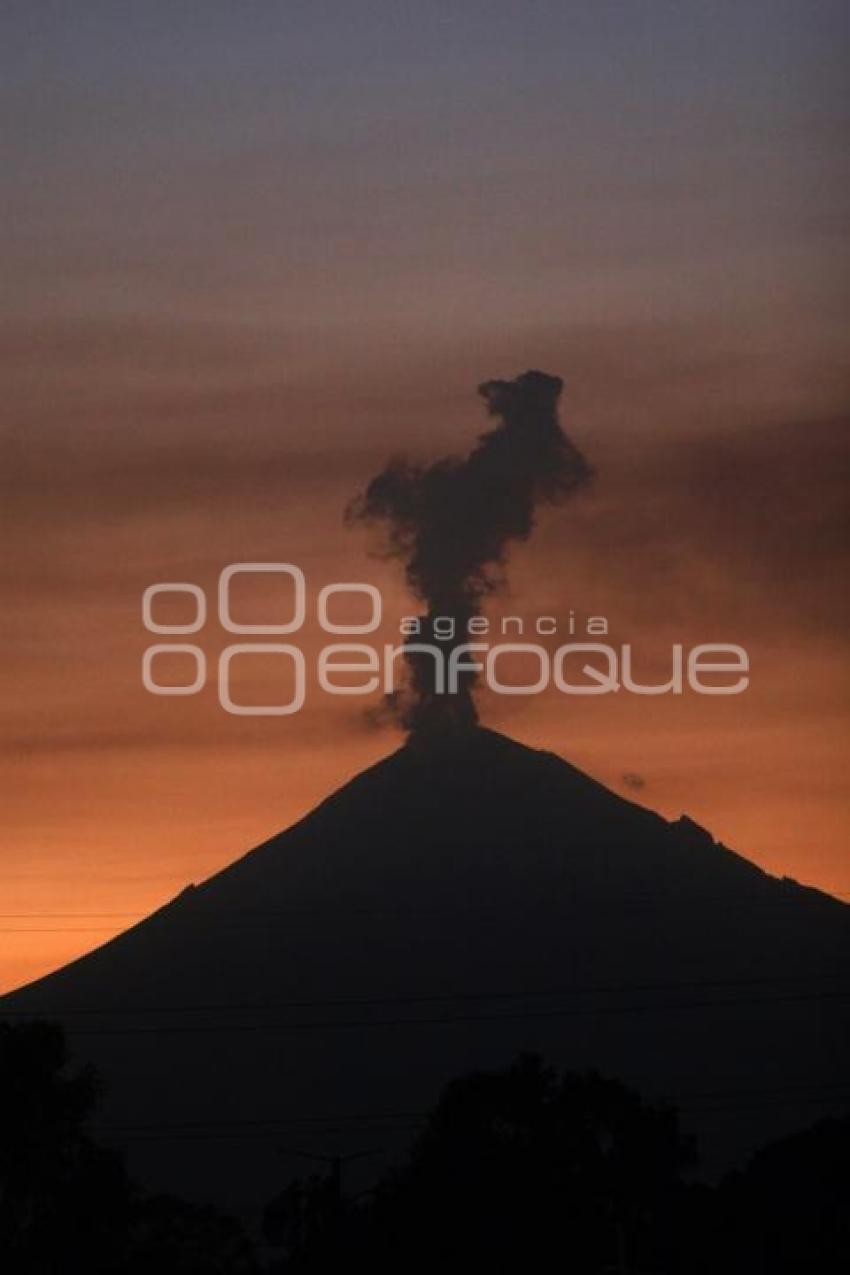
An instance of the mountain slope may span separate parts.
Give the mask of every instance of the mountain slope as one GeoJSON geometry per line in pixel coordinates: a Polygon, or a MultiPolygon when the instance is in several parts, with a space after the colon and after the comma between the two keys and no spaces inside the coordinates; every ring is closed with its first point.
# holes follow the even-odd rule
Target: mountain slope
{"type": "Polygon", "coordinates": [[[821,893],[770,877],[685,819],[672,823],[610,792],[565,762],[481,729],[443,749],[404,747],[339,790],[301,821],[105,946],[0,1002],[0,1009],[46,1013],[65,1019],[79,1055],[95,1058],[110,1083],[107,1125],[132,1130],[137,1167],[153,1181],[238,1204],[261,1198],[305,1164],[280,1158],[279,1145],[331,1152],[403,1143],[412,1114],[429,1104],[446,1078],[475,1066],[506,1062],[520,1049],[538,1049],[559,1065],[592,1066],[632,1081],[652,1095],[710,1095],[682,1101],[724,1110],[693,1114],[711,1167],[755,1142],[821,1114],[848,1075],[849,909],[821,893]]]}

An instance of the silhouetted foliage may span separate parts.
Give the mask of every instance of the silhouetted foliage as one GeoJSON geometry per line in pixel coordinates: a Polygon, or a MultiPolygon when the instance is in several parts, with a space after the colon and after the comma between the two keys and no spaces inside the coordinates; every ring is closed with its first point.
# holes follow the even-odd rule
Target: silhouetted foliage
{"type": "MultiPolygon", "coordinates": [[[[349,1200],[342,1195],[339,1171],[292,1182],[265,1210],[266,1239],[285,1254],[271,1269],[291,1275],[329,1275],[359,1264],[373,1275],[557,1272],[591,1275],[613,1272],[649,1275],[830,1275],[850,1267],[850,1118],[822,1120],[808,1130],[766,1146],[716,1188],[688,1181],[687,1172],[696,1159],[693,1141],[680,1133],[676,1111],[646,1104],[632,1089],[594,1073],[559,1075],[535,1056],[523,1055],[507,1070],[469,1075],[449,1083],[403,1165],[386,1174],[375,1188],[349,1200]]],[[[0,1026],[0,1270],[6,1275],[255,1275],[260,1269],[242,1227],[213,1207],[135,1191],[117,1154],[98,1145],[86,1126],[99,1099],[99,1080],[91,1067],[71,1070],[61,1027],[41,1022],[0,1026]]]]}
{"type": "Polygon", "coordinates": [[[167,1197],[146,1198],[134,1190],[119,1155],[98,1145],[86,1128],[100,1095],[100,1081],[91,1066],[71,1071],[62,1027],[45,1021],[16,1024],[0,1023],[0,1269],[4,1275],[213,1275],[249,1275],[257,1270],[249,1243],[238,1224],[208,1207],[198,1207],[167,1197]]]}
{"type": "Polygon", "coordinates": [[[287,1252],[276,1269],[289,1275],[329,1275],[347,1264],[360,1264],[374,1274],[484,1271],[496,1273],[569,1272],[573,1275],[619,1272],[643,1275],[831,1275],[850,1268],[850,1119],[824,1120],[810,1130],[764,1147],[746,1166],[715,1187],[688,1181],[685,1173],[695,1160],[694,1142],[680,1134],[675,1111],[646,1105],[631,1089],[593,1073],[557,1075],[534,1056],[524,1056],[505,1071],[469,1075],[448,1085],[404,1166],[388,1174],[373,1191],[352,1201],[341,1198],[338,1178],[312,1178],[291,1184],[266,1210],[266,1237],[287,1252]]]}
{"type": "Polygon", "coordinates": [[[119,1157],[97,1146],[84,1129],[98,1098],[98,1081],[91,1067],[70,1074],[63,1031],[54,1024],[38,1022],[24,1025],[0,1024],[0,1250],[6,1275],[34,1272],[80,1273],[116,1270],[125,1246],[130,1214],[130,1187],[119,1157]]]}
{"type": "Polygon", "coordinates": [[[258,1270],[251,1245],[240,1225],[211,1206],[191,1204],[171,1196],[161,1195],[141,1199],[135,1208],[126,1269],[128,1275],[147,1275],[164,1271],[171,1275],[250,1275],[258,1270]]]}
{"type": "Polygon", "coordinates": [[[717,1193],[715,1250],[718,1256],[716,1267],[732,1275],[793,1275],[850,1270],[850,1117],[819,1120],[812,1128],[766,1146],[754,1155],[744,1170],[727,1176],[717,1193]]]}
{"type": "Polygon", "coordinates": [[[286,1270],[322,1270],[334,1268],[355,1245],[355,1232],[366,1215],[364,1211],[353,1207],[341,1197],[338,1179],[332,1175],[313,1175],[306,1179],[295,1179],[267,1207],[264,1214],[263,1227],[266,1238],[272,1245],[281,1247],[291,1255],[286,1270]]]}
{"type": "Polygon", "coordinates": [[[680,1134],[675,1112],[646,1106],[632,1090],[594,1074],[558,1076],[536,1057],[526,1056],[504,1072],[474,1074],[449,1084],[415,1146],[408,1165],[387,1177],[365,1204],[332,1203],[328,1182],[299,1184],[277,1199],[268,1214],[267,1235],[289,1245],[288,1271],[330,1271],[341,1253],[364,1261],[372,1271],[540,1271],[566,1268],[589,1272],[617,1269],[678,1270],[679,1224],[685,1215],[688,1190],[681,1173],[693,1159],[693,1145],[680,1134]]]}

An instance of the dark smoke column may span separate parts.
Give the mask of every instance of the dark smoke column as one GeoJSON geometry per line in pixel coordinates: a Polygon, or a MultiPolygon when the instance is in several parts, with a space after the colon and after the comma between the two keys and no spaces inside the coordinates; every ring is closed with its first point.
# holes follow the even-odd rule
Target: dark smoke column
{"type": "MultiPolygon", "coordinates": [[[[390,554],[405,560],[407,584],[426,607],[421,636],[407,643],[434,643],[446,652],[468,641],[467,621],[479,612],[483,598],[501,585],[510,542],[527,540],[533,528],[537,503],[562,501],[592,476],[588,463],[560,427],[556,410],[563,380],[538,371],[529,371],[511,381],[488,381],[478,387],[489,412],[499,423],[482,437],[466,459],[447,457],[425,467],[396,459],[377,475],[347,510],[348,520],[387,523],[390,554]],[[451,641],[435,639],[432,626],[436,617],[453,617],[456,635],[451,641]]],[[[431,656],[409,652],[410,688],[390,697],[392,709],[403,725],[417,736],[447,735],[474,726],[478,718],[472,695],[474,677],[466,675],[455,694],[436,693],[431,656]]]]}

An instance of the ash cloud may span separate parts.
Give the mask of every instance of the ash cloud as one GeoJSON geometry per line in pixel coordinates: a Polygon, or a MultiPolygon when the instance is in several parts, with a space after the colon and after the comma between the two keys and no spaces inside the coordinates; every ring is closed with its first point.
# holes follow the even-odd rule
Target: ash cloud
{"type": "MultiPolygon", "coordinates": [[[[385,525],[389,555],[404,561],[408,586],[425,607],[420,636],[408,642],[436,643],[433,623],[438,616],[454,617],[456,638],[440,644],[445,651],[468,640],[465,626],[480,610],[483,599],[501,586],[510,544],[527,539],[533,530],[537,505],[562,502],[592,477],[591,466],[559,426],[557,407],[563,384],[560,378],[531,370],[511,381],[487,381],[478,390],[497,426],[480,436],[477,445],[466,458],[446,457],[426,466],[395,458],[378,474],[346,510],[347,522],[385,525]]],[[[389,708],[404,727],[416,734],[457,730],[474,725],[478,718],[473,699],[474,676],[464,674],[456,694],[435,693],[432,657],[410,650],[408,654],[409,686],[391,697],[389,708]]]]}

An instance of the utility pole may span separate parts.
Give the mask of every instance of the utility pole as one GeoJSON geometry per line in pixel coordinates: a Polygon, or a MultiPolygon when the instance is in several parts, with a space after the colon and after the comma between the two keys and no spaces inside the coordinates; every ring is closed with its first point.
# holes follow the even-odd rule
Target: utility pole
{"type": "Polygon", "coordinates": [[[342,1189],[343,1165],[352,1161],[384,1153],[387,1148],[374,1148],[361,1150],[345,1154],[325,1154],[288,1147],[278,1147],[278,1153],[284,1155],[291,1155],[323,1163],[329,1166],[329,1178],[332,1194],[336,1208],[341,1209],[343,1197],[342,1189]]]}

